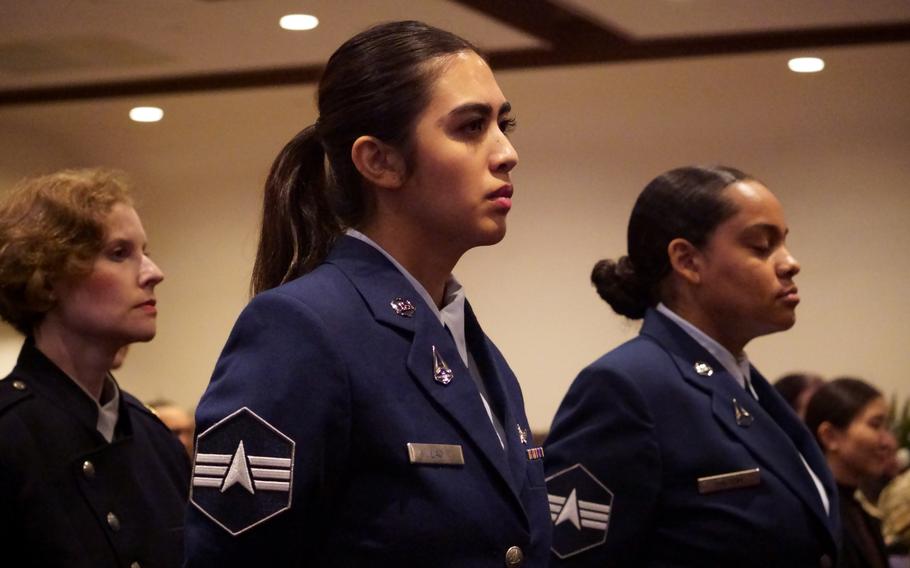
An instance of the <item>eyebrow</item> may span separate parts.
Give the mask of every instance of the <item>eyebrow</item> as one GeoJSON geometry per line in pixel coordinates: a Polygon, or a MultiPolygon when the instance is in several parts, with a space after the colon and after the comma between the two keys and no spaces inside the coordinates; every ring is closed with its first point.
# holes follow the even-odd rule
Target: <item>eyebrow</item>
{"type": "MultiPolygon", "coordinates": [[[[472,112],[478,113],[485,117],[490,116],[494,110],[491,105],[484,103],[467,103],[457,107],[448,113],[450,116],[472,112]]],[[[510,102],[506,101],[500,106],[498,114],[500,116],[509,112],[512,110],[512,106],[510,102]]]]}
{"type": "Polygon", "coordinates": [[[789,228],[785,226],[782,232],[779,226],[770,223],[758,223],[744,228],[743,233],[747,234],[758,233],[772,233],[776,235],[780,235],[786,237],[789,233],[789,228]]]}

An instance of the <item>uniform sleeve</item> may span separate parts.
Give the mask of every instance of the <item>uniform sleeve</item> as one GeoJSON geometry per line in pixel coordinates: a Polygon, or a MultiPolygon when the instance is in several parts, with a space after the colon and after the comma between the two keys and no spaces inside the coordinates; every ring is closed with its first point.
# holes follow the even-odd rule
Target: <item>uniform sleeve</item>
{"type": "Polygon", "coordinates": [[[559,408],[546,444],[545,455],[551,516],[554,525],[551,566],[579,567],[638,566],[646,556],[646,547],[660,487],[661,465],[654,423],[643,396],[631,378],[607,367],[595,365],[582,372],[576,379],[559,408]]]}
{"type": "Polygon", "coordinates": [[[185,530],[186,566],[215,566],[298,565],[319,554],[320,544],[332,522],[331,504],[337,485],[343,481],[348,456],[350,427],[350,399],[347,373],[336,346],[340,338],[333,337],[323,320],[299,299],[273,292],[258,295],[242,313],[231,334],[197,410],[197,440],[190,502],[185,530]]]}

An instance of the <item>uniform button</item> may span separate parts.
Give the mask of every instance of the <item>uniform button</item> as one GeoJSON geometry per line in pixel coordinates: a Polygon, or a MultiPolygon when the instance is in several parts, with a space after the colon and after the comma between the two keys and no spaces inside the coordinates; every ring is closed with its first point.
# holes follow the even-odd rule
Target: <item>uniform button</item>
{"type": "Polygon", "coordinates": [[[119,518],[112,512],[108,512],[106,519],[109,526],[115,532],[120,530],[120,523],[119,518]]]}
{"type": "Polygon", "coordinates": [[[95,467],[91,461],[85,460],[82,466],[82,470],[85,477],[90,479],[95,477],[95,467]]]}
{"type": "Polygon", "coordinates": [[[24,390],[28,387],[27,386],[23,381],[19,380],[14,380],[12,383],[13,388],[22,391],[20,390],[24,390]]]}
{"type": "Polygon", "coordinates": [[[524,556],[522,550],[517,546],[512,546],[506,551],[505,558],[506,566],[509,568],[516,568],[520,567],[523,563],[524,556]]]}
{"type": "Polygon", "coordinates": [[[820,558],[819,563],[820,568],[832,568],[833,564],[830,556],[826,554],[820,558]]]}
{"type": "Polygon", "coordinates": [[[130,568],[141,568],[141,566],[139,562],[137,561],[135,561],[130,564],[130,568]]]}

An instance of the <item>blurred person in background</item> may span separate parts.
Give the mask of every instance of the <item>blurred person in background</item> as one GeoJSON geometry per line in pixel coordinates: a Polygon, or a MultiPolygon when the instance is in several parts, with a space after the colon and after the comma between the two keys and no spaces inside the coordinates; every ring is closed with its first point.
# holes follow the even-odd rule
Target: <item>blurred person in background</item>
{"type": "Polygon", "coordinates": [[[116,366],[117,355],[129,343],[150,341],[156,334],[156,288],[164,274],[146,253],[146,235],[121,174],[99,169],[67,170],[23,181],[0,201],[0,316],[26,337],[13,373],[0,382],[0,550],[5,558],[17,558],[17,566],[94,568],[134,566],[171,568],[181,565],[183,516],[189,479],[189,464],[184,451],[162,423],[136,399],[121,389],[109,371],[116,366]]]}
{"type": "Polygon", "coordinates": [[[805,410],[809,400],[816,390],[824,383],[824,379],[819,375],[812,373],[793,373],[782,376],[773,385],[776,390],[790,405],[801,419],[805,420],[805,410]]]}
{"type": "Polygon", "coordinates": [[[192,459],[194,442],[195,423],[193,415],[184,408],[169,400],[163,399],[157,399],[146,404],[171,431],[178,439],[186,450],[188,457],[192,459]]]}
{"type": "Polygon", "coordinates": [[[861,484],[881,477],[893,448],[889,445],[888,414],[887,405],[881,393],[867,382],[854,378],[840,378],[831,381],[819,388],[810,400],[806,412],[806,424],[815,435],[837,483],[843,531],[843,538],[838,564],[838,568],[887,568],[888,560],[879,520],[867,512],[855,495],[861,484]]]}

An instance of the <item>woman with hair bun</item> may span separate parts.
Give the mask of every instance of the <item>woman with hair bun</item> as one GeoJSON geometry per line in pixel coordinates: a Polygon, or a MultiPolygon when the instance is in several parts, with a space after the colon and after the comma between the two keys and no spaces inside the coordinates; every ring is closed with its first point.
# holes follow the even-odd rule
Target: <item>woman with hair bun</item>
{"type": "Polygon", "coordinates": [[[513,124],[510,107],[485,60],[463,38],[418,22],[394,22],[373,27],[345,42],[329,59],[318,88],[319,120],[296,136],[277,157],[266,184],[261,236],[252,281],[255,297],[239,317],[197,410],[197,440],[187,536],[189,566],[546,566],[549,547],[549,517],[540,448],[532,448],[519,385],[502,355],[485,335],[452,272],[461,255],[475,247],[497,244],[504,236],[513,191],[510,176],[519,159],[507,135],[513,124]]]}
{"type": "Polygon", "coordinates": [[[752,338],[791,328],[799,299],[794,281],[800,266],[784,245],[788,231],[781,204],[764,185],[749,175],[729,167],[685,167],[668,171],[648,184],[635,202],[628,228],[628,256],[596,263],[591,278],[601,296],[620,316],[645,320],[639,336],[600,358],[580,373],[559,408],[546,444],[549,500],[554,524],[554,566],[705,567],[832,566],[836,549],[837,507],[835,487],[814,439],[785,402],[749,362],[743,349],[752,338]]]}
{"type": "Polygon", "coordinates": [[[883,475],[888,458],[894,451],[888,421],[888,405],[880,392],[868,383],[854,378],[840,378],[831,381],[817,390],[810,400],[806,410],[806,424],[814,434],[826,457],[838,487],[843,534],[843,541],[838,564],[838,568],[888,568],[888,558],[879,520],[868,514],[855,496],[860,485],[878,480],[883,475]]]}

